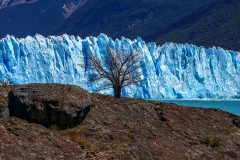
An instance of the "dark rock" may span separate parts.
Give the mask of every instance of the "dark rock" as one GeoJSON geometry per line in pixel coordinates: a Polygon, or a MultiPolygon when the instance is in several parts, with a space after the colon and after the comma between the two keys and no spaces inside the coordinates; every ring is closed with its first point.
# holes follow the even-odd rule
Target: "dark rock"
{"type": "Polygon", "coordinates": [[[0,111],[0,118],[8,118],[9,116],[9,109],[7,108],[1,108],[0,111]]]}
{"type": "Polygon", "coordinates": [[[9,106],[10,116],[15,116],[20,118],[25,119],[29,122],[38,123],[43,125],[47,127],[51,127],[66,128],[73,127],[80,124],[84,119],[90,110],[91,100],[91,95],[86,91],[82,89],[77,86],[70,85],[52,84],[32,84],[28,85],[22,85],[17,87],[9,92],[9,106]]]}
{"type": "Polygon", "coordinates": [[[240,117],[233,119],[233,124],[234,124],[239,127],[240,127],[240,117]]]}
{"type": "Polygon", "coordinates": [[[162,121],[167,122],[168,121],[163,115],[163,109],[158,105],[157,105],[154,110],[156,111],[158,116],[159,116],[159,120],[162,121]]]}

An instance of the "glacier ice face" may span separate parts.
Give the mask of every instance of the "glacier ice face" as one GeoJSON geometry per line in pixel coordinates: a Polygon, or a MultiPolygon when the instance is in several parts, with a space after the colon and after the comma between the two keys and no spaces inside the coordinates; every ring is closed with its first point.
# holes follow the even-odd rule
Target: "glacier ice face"
{"type": "MultiPolygon", "coordinates": [[[[98,84],[87,84],[89,73],[93,72],[88,67],[86,56],[90,49],[99,59],[104,53],[106,43],[112,47],[121,48],[130,48],[137,47],[143,57],[143,61],[147,64],[140,70],[146,80],[139,84],[129,86],[123,89],[122,94],[126,96],[149,99],[159,99],[164,98],[168,99],[182,98],[186,99],[201,98],[240,98],[240,53],[213,47],[208,49],[187,44],[166,43],[161,46],[156,46],[155,43],[145,43],[140,37],[132,41],[123,37],[119,40],[113,40],[102,33],[97,37],[88,37],[84,40],[79,37],[70,36],[65,34],[61,36],[50,36],[46,38],[40,35],[30,36],[22,39],[18,39],[12,36],[7,36],[0,40],[0,79],[8,79],[15,84],[38,83],[52,83],[75,84],[91,92],[95,89],[98,84]]],[[[112,95],[112,89],[106,89],[100,93],[112,95]]]]}

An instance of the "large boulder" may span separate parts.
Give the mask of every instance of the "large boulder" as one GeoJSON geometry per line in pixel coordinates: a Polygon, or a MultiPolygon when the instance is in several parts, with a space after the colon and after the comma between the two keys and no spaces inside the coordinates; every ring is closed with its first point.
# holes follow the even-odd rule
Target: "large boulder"
{"type": "Polygon", "coordinates": [[[30,122],[41,124],[47,127],[68,128],[78,125],[83,121],[90,110],[91,102],[91,95],[86,91],[77,86],[70,85],[56,84],[30,84],[28,85],[21,85],[15,88],[9,92],[9,108],[10,116],[13,116],[25,119],[30,122]]]}

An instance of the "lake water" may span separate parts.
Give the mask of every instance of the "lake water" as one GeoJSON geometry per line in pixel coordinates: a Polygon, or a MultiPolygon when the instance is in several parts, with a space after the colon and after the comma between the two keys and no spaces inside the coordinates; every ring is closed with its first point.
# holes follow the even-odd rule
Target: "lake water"
{"type": "Polygon", "coordinates": [[[214,108],[223,110],[234,114],[240,116],[240,100],[159,100],[160,102],[164,102],[171,103],[169,102],[175,103],[179,105],[186,106],[200,107],[205,108],[214,108]]]}

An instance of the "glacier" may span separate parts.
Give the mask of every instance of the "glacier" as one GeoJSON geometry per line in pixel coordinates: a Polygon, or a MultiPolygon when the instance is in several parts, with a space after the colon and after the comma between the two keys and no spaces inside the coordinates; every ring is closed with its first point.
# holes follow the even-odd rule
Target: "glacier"
{"type": "MultiPolygon", "coordinates": [[[[132,40],[123,37],[119,39],[114,40],[104,34],[94,37],[87,37],[83,40],[78,36],[72,36],[65,34],[61,36],[51,36],[45,37],[37,34],[33,37],[29,36],[25,38],[18,38],[8,35],[4,38],[0,40],[0,80],[8,79],[14,84],[43,83],[53,83],[72,84],[77,85],[93,93],[97,85],[104,82],[100,82],[93,84],[88,83],[89,74],[92,72],[87,66],[85,61],[87,53],[90,49],[96,56],[101,57],[104,53],[106,44],[114,48],[138,48],[139,54],[142,54],[142,60],[146,65],[139,70],[142,74],[145,80],[140,83],[123,88],[122,95],[126,97],[131,97],[149,99],[191,99],[202,98],[229,99],[240,98],[240,53],[220,48],[213,47],[208,49],[189,44],[179,44],[168,42],[158,47],[154,42],[146,43],[140,38],[132,40]]],[[[100,93],[112,95],[114,91],[111,88],[100,91],[100,93]]]]}

